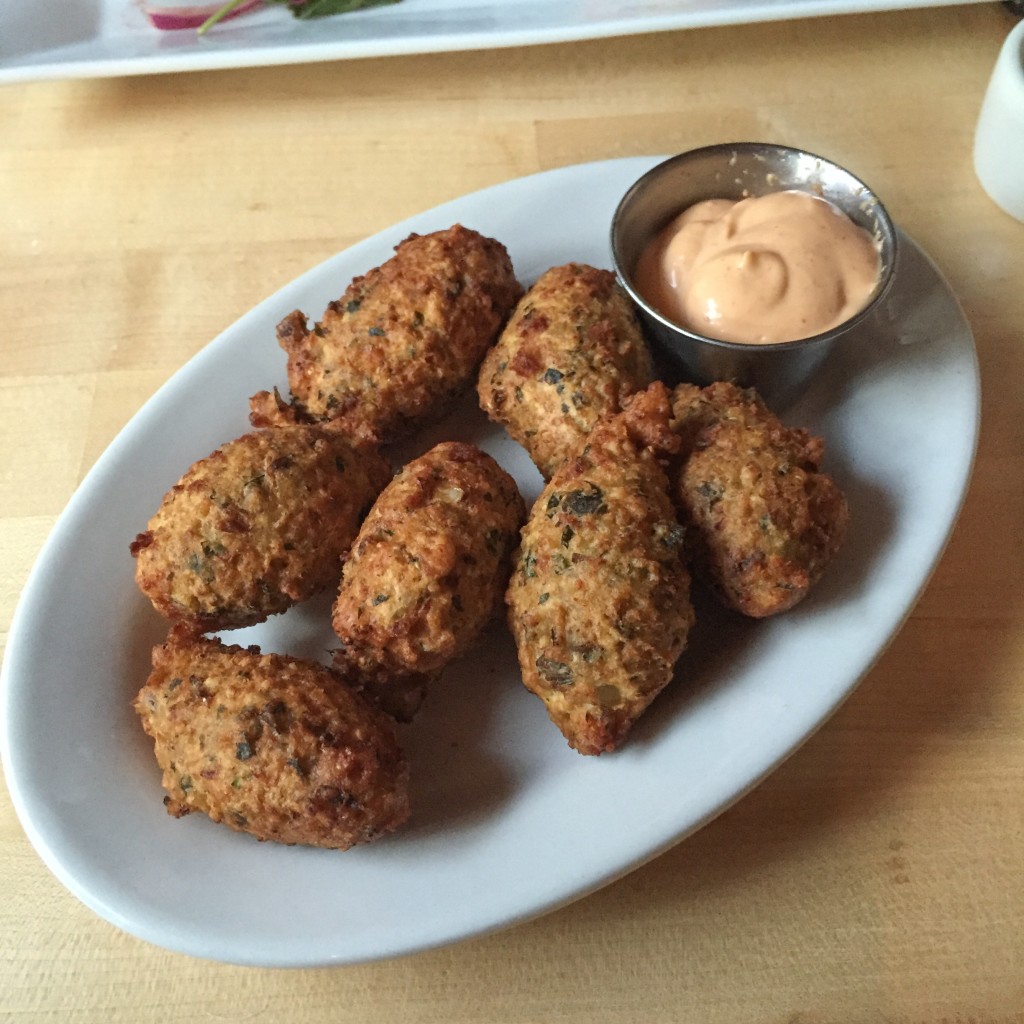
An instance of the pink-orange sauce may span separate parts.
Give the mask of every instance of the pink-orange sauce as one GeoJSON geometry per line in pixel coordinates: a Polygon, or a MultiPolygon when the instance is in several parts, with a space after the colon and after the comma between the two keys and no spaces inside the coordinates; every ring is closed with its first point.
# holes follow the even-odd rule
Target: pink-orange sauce
{"type": "Polygon", "coordinates": [[[863,309],[873,292],[880,275],[879,249],[871,235],[830,202],[800,191],[784,191],[736,201],[721,199],[703,201],[685,210],[664,228],[643,251],[634,274],[637,290],[661,315],[696,333],[722,340],[753,344],[771,344],[809,337],[831,329],[863,309]]]}

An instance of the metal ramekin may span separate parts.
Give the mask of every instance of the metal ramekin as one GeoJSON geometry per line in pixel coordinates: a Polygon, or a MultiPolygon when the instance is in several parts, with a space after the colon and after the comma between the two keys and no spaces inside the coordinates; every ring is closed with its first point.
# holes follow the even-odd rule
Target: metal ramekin
{"type": "Polygon", "coordinates": [[[663,374],[673,383],[684,379],[701,385],[727,379],[758,390],[766,400],[780,406],[798,396],[840,339],[851,340],[859,329],[870,329],[872,317],[889,288],[897,257],[897,233],[882,203],[863,181],[824,157],[786,146],[746,142],[711,146],[682,153],[660,163],[635,182],[620,201],[613,218],[610,236],[617,275],[636,305],[663,374]],[[800,190],[829,200],[876,239],[881,257],[881,275],[869,300],[857,314],[829,331],[789,342],[756,345],[723,341],[698,334],[669,320],[653,308],[635,286],[633,277],[640,254],[653,237],[674,217],[697,202],[714,198],[739,199],[784,190],[800,190]]]}

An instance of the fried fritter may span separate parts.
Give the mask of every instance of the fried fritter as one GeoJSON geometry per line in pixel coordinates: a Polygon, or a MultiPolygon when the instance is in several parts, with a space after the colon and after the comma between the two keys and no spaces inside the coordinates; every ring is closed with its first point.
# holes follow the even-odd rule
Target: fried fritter
{"type": "Polygon", "coordinates": [[[330,303],[321,321],[309,330],[304,313],[291,312],[278,327],[278,341],[287,354],[292,406],[287,406],[277,393],[260,392],[251,401],[251,419],[254,427],[291,422],[327,422],[349,435],[387,443],[410,433],[415,427],[441,417],[452,400],[471,384],[478,365],[522,294],[504,245],[458,224],[446,230],[404,240],[389,261],[352,281],[342,298],[330,303]]]}
{"type": "Polygon", "coordinates": [[[489,417],[502,425],[528,452],[546,480],[561,462],[579,451],[597,420],[619,412],[626,397],[647,387],[654,377],[651,359],[631,305],[612,272],[572,262],[546,271],[523,297],[495,347],[486,355],[477,381],[480,404],[489,417]]]}
{"type": "Polygon", "coordinates": [[[667,478],[655,456],[674,450],[679,441],[669,428],[670,409],[667,388],[658,382],[629,401],[626,411],[596,425],[581,452],[561,465],[536,502],[526,524],[506,600],[525,686],[544,701],[550,716],[573,748],[585,755],[615,750],[643,711],[671,679],[693,621],[688,572],[683,555],[685,534],[669,498],[667,478]]]}
{"type": "Polygon", "coordinates": [[[409,817],[408,767],[388,718],[339,681],[327,667],[196,637],[180,625],[152,652],[153,671],[134,702],[146,733],[154,739],[156,758],[162,770],[166,810],[177,818],[197,810],[232,828],[265,840],[340,849],[371,841],[399,827],[409,817]]]}
{"type": "Polygon", "coordinates": [[[339,670],[352,679],[364,675],[366,691],[396,716],[407,719],[415,712],[427,681],[471,645],[500,605],[525,508],[515,482],[490,456],[466,442],[445,442],[407,464],[382,493],[361,528],[347,559],[333,612],[333,627],[345,646],[338,656],[339,670]]]}
{"type": "Polygon", "coordinates": [[[823,442],[803,429],[785,428],[754,391],[721,381],[703,389],[682,384],[673,391],[673,424],[681,438],[681,465],[672,482],[673,493],[689,531],[696,576],[706,582],[724,604],[750,617],[760,618],[787,611],[807,595],[839,548],[850,516],[846,499],[832,478],[821,472],[823,442]]]}
{"type": "Polygon", "coordinates": [[[391,468],[374,448],[353,446],[337,433],[308,425],[247,433],[194,464],[167,494],[147,527],[131,545],[138,585],[161,615],[205,631],[255,624],[336,583],[341,569],[340,560],[357,533],[362,518],[391,476],[391,468]]]}

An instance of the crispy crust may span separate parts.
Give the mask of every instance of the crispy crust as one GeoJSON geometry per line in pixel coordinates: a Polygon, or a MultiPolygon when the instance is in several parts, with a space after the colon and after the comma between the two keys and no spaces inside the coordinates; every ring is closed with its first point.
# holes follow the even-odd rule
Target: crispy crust
{"type": "Polygon", "coordinates": [[[522,293],[507,252],[499,242],[457,225],[445,230],[404,240],[389,261],[352,281],[342,297],[330,303],[321,320],[309,329],[305,314],[295,310],[281,321],[276,335],[288,358],[288,379],[294,402],[288,407],[276,393],[261,392],[251,399],[251,420],[255,426],[299,421],[326,422],[350,436],[385,442],[395,440],[443,414],[451,400],[471,384],[478,365],[522,293]]]}
{"type": "Polygon", "coordinates": [[[490,418],[502,424],[516,441],[523,445],[547,480],[564,459],[579,451],[597,420],[619,412],[626,397],[645,388],[653,379],[651,359],[631,305],[612,272],[572,262],[546,271],[519,303],[496,346],[486,356],[478,378],[479,403],[490,418]]]}
{"type": "Polygon", "coordinates": [[[154,740],[168,812],[177,818],[197,810],[230,827],[264,840],[341,849],[373,840],[399,827],[408,818],[408,768],[388,719],[321,666],[193,636],[179,626],[153,652],[153,671],[133,703],[145,730],[154,740]]]}
{"type": "Polygon", "coordinates": [[[362,526],[346,564],[333,613],[333,626],[346,648],[338,658],[344,670],[353,665],[368,675],[368,687],[385,706],[405,719],[412,715],[428,679],[469,648],[500,605],[525,507],[514,480],[488,455],[469,443],[445,442],[408,464],[382,493],[362,526]]]}
{"type": "Polygon", "coordinates": [[[165,496],[158,511],[131,545],[138,585],[161,615],[204,631],[255,624],[332,585],[340,575],[340,558],[354,539],[363,515],[391,476],[390,466],[374,449],[354,447],[339,434],[308,425],[245,434],[193,465],[165,496]]]}
{"type": "Polygon", "coordinates": [[[681,461],[673,474],[672,489],[683,520],[690,530],[695,572],[727,606],[757,619],[786,611],[801,601],[821,576],[841,545],[850,516],[846,499],[832,478],[821,472],[823,442],[803,429],[785,428],[754,391],[721,381],[702,390],[692,385],[679,385],[673,394],[674,427],[681,439],[681,461]]]}
{"type": "Polygon", "coordinates": [[[669,682],[693,621],[688,574],[683,555],[684,530],[678,523],[656,453],[670,451],[679,443],[669,428],[668,391],[659,382],[635,398],[626,411],[597,425],[580,454],[561,465],[535,504],[527,521],[506,598],[525,686],[544,701],[549,714],[574,749],[586,755],[614,750],[646,707],[669,682]]]}

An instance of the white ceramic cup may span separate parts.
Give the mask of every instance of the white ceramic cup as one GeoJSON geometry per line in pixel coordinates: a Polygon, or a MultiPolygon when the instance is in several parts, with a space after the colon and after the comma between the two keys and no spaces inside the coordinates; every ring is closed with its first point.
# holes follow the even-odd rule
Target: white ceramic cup
{"type": "Polygon", "coordinates": [[[1024,221],[1024,20],[1009,33],[999,55],[982,106],[976,131],[974,149],[974,166],[979,181],[990,197],[1004,210],[1016,219],[1024,221]]]}

